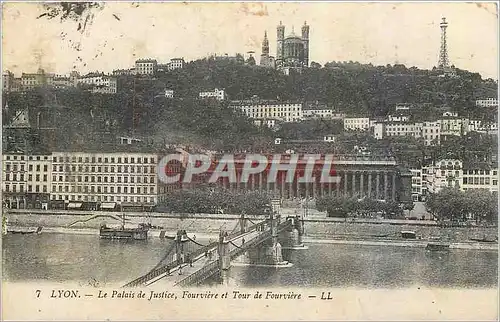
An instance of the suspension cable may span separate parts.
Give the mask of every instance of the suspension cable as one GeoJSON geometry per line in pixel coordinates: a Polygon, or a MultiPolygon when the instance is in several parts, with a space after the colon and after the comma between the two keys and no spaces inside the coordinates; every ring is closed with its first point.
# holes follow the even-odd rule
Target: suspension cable
{"type": "Polygon", "coordinates": [[[151,271],[153,271],[160,267],[165,259],[169,258],[168,257],[171,253],[175,247],[176,245],[175,241],[174,243],[171,244],[169,249],[168,250],[166,254],[158,263],[151,271]]]}
{"type": "Polygon", "coordinates": [[[200,246],[205,247],[209,246],[211,244],[204,245],[200,243],[197,242],[188,236],[186,235],[189,240],[194,243],[200,246]]]}
{"type": "Polygon", "coordinates": [[[243,249],[243,247],[236,245],[233,241],[229,240],[229,243],[236,247],[240,249],[243,249]]]}

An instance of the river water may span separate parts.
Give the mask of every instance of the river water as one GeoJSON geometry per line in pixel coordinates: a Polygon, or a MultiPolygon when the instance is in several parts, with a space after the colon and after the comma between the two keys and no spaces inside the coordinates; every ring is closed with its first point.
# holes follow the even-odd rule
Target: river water
{"type": "MultiPolygon", "coordinates": [[[[230,280],[236,285],[242,287],[343,287],[396,288],[413,286],[440,287],[496,288],[498,275],[498,251],[452,249],[448,252],[429,252],[422,248],[387,246],[372,246],[308,243],[308,249],[288,251],[285,255],[294,266],[283,268],[244,266],[233,266],[229,274],[230,280]]],[[[156,239],[132,242],[101,240],[97,235],[42,234],[40,235],[7,235],[3,237],[2,247],[3,275],[4,280],[15,282],[53,281],[58,282],[76,282],[84,285],[92,281],[98,281],[101,286],[112,286],[121,285],[149,271],[163,256],[172,241],[156,239]]]]}

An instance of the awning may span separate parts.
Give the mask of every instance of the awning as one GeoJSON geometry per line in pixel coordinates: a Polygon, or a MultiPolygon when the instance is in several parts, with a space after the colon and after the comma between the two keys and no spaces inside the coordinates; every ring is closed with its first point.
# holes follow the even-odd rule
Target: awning
{"type": "Polygon", "coordinates": [[[105,203],[101,203],[101,209],[114,209],[116,207],[116,203],[114,202],[103,202],[105,203]]]}
{"type": "Polygon", "coordinates": [[[155,204],[156,203],[148,202],[123,202],[122,201],[121,206],[126,207],[141,207],[154,206],[155,204]]]}
{"type": "Polygon", "coordinates": [[[69,203],[68,206],[68,208],[75,209],[81,208],[82,204],[83,203],[69,203]]]}

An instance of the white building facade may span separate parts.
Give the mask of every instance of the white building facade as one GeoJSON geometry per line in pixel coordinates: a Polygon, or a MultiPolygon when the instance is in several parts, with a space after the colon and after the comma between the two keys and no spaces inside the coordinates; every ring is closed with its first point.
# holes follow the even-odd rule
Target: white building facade
{"type": "Polygon", "coordinates": [[[221,101],[225,100],[226,96],[225,91],[224,89],[220,89],[216,88],[212,91],[200,92],[199,94],[199,98],[202,99],[214,98],[215,99],[219,101],[221,101]]]}
{"type": "Polygon", "coordinates": [[[303,118],[302,103],[267,101],[231,101],[231,107],[235,109],[239,109],[244,112],[247,117],[257,120],[277,120],[283,122],[300,122],[303,118]]]}
{"type": "Polygon", "coordinates": [[[156,74],[158,62],[154,59],[140,59],[135,62],[135,74],[140,75],[152,75],[156,74]]]}
{"type": "Polygon", "coordinates": [[[359,130],[364,131],[368,131],[370,127],[370,119],[366,117],[348,117],[344,118],[344,130],[348,131],[359,130]]]}
{"type": "Polygon", "coordinates": [[[482,99],[476,100],[476,106],[481,107],[498,107],[498,99],[496,98],[484,98],[486,99],[482,99]]]}

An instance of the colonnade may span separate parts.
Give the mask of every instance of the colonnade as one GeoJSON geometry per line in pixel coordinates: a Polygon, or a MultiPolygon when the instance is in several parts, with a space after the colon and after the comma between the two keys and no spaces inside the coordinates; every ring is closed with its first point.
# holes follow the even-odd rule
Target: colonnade
{"type": "Polygon", "coordinates": [[[268,182],[265,172],[257,174],[251,176],[249,181],[244,183],[237,177],[238,183],[229,183],[226,177],[222,182],[222,186],[232,191],[262,191],[271,192],[286,199],[295,198],[312,198],[325,195],[358,197],[361,198],[365,197],[375,199],[396,200],[397,179],[398,173],[393,170],[340,170],[336,172],[338,180],[334,183],[320,183],[319,178],[321,174],[315,174],[317,179],[316,182],[302,183],[297,183],[296,179],[292,182],[286,182],[284,177],[279,178],[274,182],[268,182]]]}

